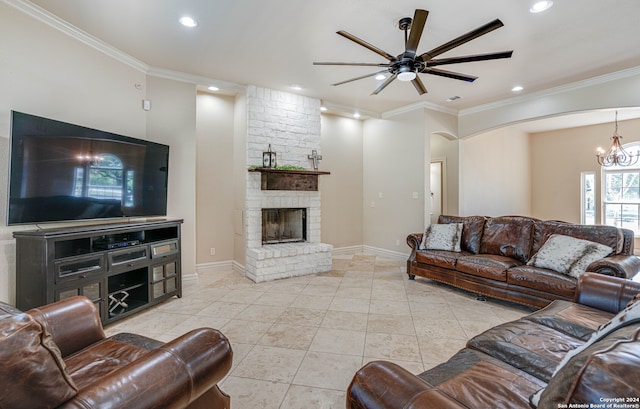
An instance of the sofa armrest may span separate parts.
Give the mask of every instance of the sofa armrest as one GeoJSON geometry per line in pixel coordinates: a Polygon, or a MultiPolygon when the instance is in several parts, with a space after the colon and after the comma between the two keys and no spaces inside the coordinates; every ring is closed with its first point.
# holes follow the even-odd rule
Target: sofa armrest
{"type": "Polygon", "coordinates": [[[420,248],[419,247],[422,241],[423,235],[423,233],[417,233],[413,234],[409,234],[406,239],[406,241],[408,245],[412,250],[416,250],[420,248]]]}
{"type": "Polygon", "coordinates": [[[427,407],[437,409],[442,408],[463,409],[457,402],[438,391],[430,384],[396,364],[385,361],[373,361],[358,370],[347,389],[347,396],[346,409],[391,409],[402,408],[409,409],[427,407]]]}
{"type": "Polygon", "coordinates": [[[49,304],[29,310],[27,314],[31,315],[52,336],[53,340],[60,350],[63,358],[85,347],[105,338],[105,336],[97,308],[91,300],[83,296],[75,296],[49,304]]]}
{"type": "Polygon", "coordinates": [[[612,276],[626,278],[633,278],[640,269],[640,258],[633,255],[614,255],[591,263],[587,268],[587,271],[589,271],[612,276]]]}
{"type": "Polygon", "coordinates": [[[579,276],[575,302],[612,313],[616,313],[623,309],[634,296],[640,292],[640,283],[623,278],[609,276],[591,272],[586,272],[579,276]]]}
{"type": "Polygon", "coordinates": [[[150,352],[132,363],[113,372],[81,391],[73,399],[58,407],[62,409],[119,408],[184,408],[218,383],[227,374],[231,367],[233,353],[228,339],[219,331],[211,328],[201,328],[192,331],[150,352]]]}

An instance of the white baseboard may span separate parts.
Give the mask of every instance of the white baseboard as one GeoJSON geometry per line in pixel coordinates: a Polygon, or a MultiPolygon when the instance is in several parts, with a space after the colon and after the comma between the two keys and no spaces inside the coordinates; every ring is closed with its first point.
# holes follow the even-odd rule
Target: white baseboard
{"type": "MultiPolygon", "coordinates": [[[[245,274],[245,266],[234,260],[228,260],[226,261],[214,262],[198,264],[196,266],[196,273],[193,274],[183,275],[183,282],[190,281],[197,281],[198,277],[198,274],[207,273],[212,273],[232,270],[241,274],[245,274]]],[[[395,260],[406,261],[408,257],[408,254],[369,246],[363,245],[358,245],[354,246],[350,246],[333,249],[333,254],[340,255],[350,255],[360,253],[366,253],[395,260]]]]}

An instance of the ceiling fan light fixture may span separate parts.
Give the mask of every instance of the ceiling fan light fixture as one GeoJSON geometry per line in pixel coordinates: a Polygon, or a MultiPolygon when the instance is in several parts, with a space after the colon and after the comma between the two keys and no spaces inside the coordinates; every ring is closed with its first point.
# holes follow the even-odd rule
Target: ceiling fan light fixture
{"type": "Polygon", "coordinates": [[[386,75],[382,74],[379,74],[375,76],[375,80],[379,81],[384,80],[387,78],[386,75]]]}
{"type": "Polygon", "coordinates": [[[198,26],[198,22],[193,18],[188,16],[184,16],[179,19],[180,24],[184,26],[189,28],[193,28],[198,26]]]}
{"type": "Polygon", "coordinates": [[[415,71],[413,71],[408,65],[404,65],[399,68],[399,71],[397,75],[398,80],[406,82],[411,81],[415,79],[417,75],[415,71]]]}
{"type": "Polygon", "coordinates": [[[541,1],[536,1],[531,7],[529,11],[532,13],[539,13],[544,11],[548,9],[553,6],[553,1],[551,0],[543,0],[541,1]]]}

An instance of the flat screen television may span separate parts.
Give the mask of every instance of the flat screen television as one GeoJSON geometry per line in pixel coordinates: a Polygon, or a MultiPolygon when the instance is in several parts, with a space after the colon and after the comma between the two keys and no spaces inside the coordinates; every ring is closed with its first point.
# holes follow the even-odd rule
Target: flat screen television
{"type": "Polygon", "coordinates": [[[14,111],[12,110],[7,225],[62,221],[161,216],[166,216],[169,146],[14,111]]]}

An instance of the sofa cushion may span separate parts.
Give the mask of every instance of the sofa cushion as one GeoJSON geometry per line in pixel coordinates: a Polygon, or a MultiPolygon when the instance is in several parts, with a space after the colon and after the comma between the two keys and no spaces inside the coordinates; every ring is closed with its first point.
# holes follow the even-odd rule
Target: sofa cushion
{"type": "Polygon", "coordinates": [[[524,319],[514,321],[499,325],[490,329],[468,341],[467,346],[481,351],[547,382],[553,374],[555,369],[567,353],[583,344],[583,341],[549,327],[524,319]]]}
{"type": "Polygon", "coordinates": [[[507,278],[507,270],[510,268],[521,265],[523,264],[514,259],[504,256],[484,254],[464,256],[459,257],[456,263],[456,270],[472,275],[496,280],[505,282],[507,278]]]}
{"type": "Polygon", "coordinates": [[[534,224],[535,219],[519,216],[504,216],[491,218],[486,221],[480,247],[480,253],[500,255],[512,258],[526,263],[530,256],[534,224]]]}
{"type": "Polygon", "coordinates": [[[526,319],[557,330],[567,334],[575,338],[581,339],[586,342],[591,336],[601,325],[610,321],[614,314],[598,309],[584,305],[564,300],[555,300],[546,307],[532,313],[525,317],[526,319]]]}
{"type": "Polygon", "coordinates": [[[461,250],[461,239],[463,228],[463,223],[450,223],[448,224],[432,224],[426,227],[420,247],[421,250],[442,250],[460,252],[461,250]]]}
{"type": "Polygon", "coordinates": [[[424,372],[418,376],[468,408],[523,408],[528,406],[528,396],[546,384],[544,382],[508,364],[476,350],[464,348],[446,362],[424,372]]]}
{"type": "Polygon", "coordinates": [[[59,406],[76,395],[77,389],[74,383],[67,373],[59,350],[51,338],[50,334],[30,316],[6,304],[0,303],[0,368],[0,378],[4,380],[0,384],[0,407],[16,409],[23,408],[46,408],[59,406]]]}
{"type": "Polygon", "coordinates": [[[575,278],[559,273],[555,271],[526,265],[510,268],[507,272],[507,282],[511,284],[565,297],[569,299],[573,299],[577,285],[577,281],[575,278]]]}
{"type": "Polygon", "coordinates": [[[532,266],[550,269],[577,278],[581,274],[585,272],[587,268],[591,263],[607,256],[613,252],[612,248],[602,244],[590,241],[562,235],[555,234],[550,236],[537,253],[531,258],[527,264],[532,266]]]}
{"type": "Polygon", "coordinates": [[[609,246],[614,250],[614,254],[623,253],[624,241],[623,231],[617,227],[601,225],[587,225],[575,224],[559,221],[543,221],[537,220],[534,225],[534,229],[532,254],[536,253],[548,239],[552,234],[559,234],[599,243],[609,246]]]}
{"type": "Polygon", "coordinates": [[[457,252],[438,250],[431,250],[429,251],[420,251],[416,252],[416,262],[423,264],[431,265],[449,269],[454,269],[458,259],[462,256],[469,255],[472,253],[464,252],[457,252]]]}
{"type": "Polygon", "coordinates": [[[463,223],[463,228],[461,244],[461,248],[463,251],[467,251],[474,254],[478,254],[480,250],[480,242],[483,234],[486,218],[482,216],[469,216],[465,217],[445,215],[439,215],[438,223],[463,223]]]}

